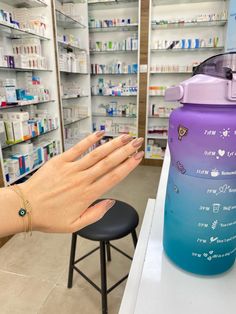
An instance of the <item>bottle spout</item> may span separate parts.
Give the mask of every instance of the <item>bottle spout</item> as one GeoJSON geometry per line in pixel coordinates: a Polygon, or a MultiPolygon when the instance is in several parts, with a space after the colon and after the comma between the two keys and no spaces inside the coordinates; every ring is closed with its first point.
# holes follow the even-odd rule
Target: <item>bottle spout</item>
{"type": "Polygon", "coordinates": [[[167,89],[165,93],[165,100],[168,101],[179,101],[183,98],[184,94],[184,89],[182,85],[177,85],[179,86],[174,86],[167,89]]]}

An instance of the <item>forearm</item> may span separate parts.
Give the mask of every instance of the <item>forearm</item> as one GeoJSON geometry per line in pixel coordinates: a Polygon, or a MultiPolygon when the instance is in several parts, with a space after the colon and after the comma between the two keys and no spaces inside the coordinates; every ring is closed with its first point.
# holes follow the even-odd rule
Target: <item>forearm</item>
{"type": "Polygon", "coordinates": [[[21,208],[21,204],[20,199],[16,194],[16,193],[9,188],[1,188],[0,191],[0,237],[2,237],[13,234],[21,232],[24,230],[24,227],[22,218],[18,214],[19,209],[21,208]]]}

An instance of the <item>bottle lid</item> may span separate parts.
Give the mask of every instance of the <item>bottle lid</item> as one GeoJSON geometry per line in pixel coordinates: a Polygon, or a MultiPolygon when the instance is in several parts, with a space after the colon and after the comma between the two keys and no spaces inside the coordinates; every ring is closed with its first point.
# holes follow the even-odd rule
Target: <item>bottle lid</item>
{"type": "Polygon", "coordinates": [[[170,101],[179,101],[184,104],[194,104],[217,105],[236,105],[236,52],[231,52],[214,56],[206,60],[195,68],[193,72],[193,76],[189,79],[184,81],[177,86],[171,87],[166,90],[165,100],[170,101]]]}

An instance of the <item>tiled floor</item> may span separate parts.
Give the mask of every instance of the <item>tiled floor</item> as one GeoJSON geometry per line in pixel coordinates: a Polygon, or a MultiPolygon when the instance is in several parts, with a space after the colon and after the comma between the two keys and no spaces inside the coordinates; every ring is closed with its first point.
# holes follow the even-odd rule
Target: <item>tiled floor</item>
{"type": "MultiPolygon", "coordinates": [[[[100,294],[77,274],[74,275],[74,283],[72,289],[67,289],[68,259],[69,259],[70,243],[71,236],[66,234],[44,234],[35,232],[32,238],[24,239],[22,235],[17,235],[4,246],[0,251],[0,314],[7,314],[100,314],[100,294]]],[[[141,223],[146,203],[148,198],[155,198],[160,174],[160,168],[154,167],[140,166],[124,181],[118,186],[109,192],[105,197],[111,197],[125,201],[129,203],[135,207],[139,213],[141,223]]],[[[112,262],[108,264],[108,286],[118,280],[123,275],[128,272],[130,265],[130,261],[112,250],[112,262]]],[[[80,263],[80,267],[85,271],[92,280],[99,284],[100,275],[99,270],[99,253],[97,252],[84,261],[80,263]]],[[[109,308],[109,314],[117,314],[125,287],[125,282],[109,294],[108,302],[109,308]]],[[[78,238],[77,250],[79,256],[97,245],[93,242],[78,238]]],[[[133,249],[131,237],[116,241],[116,245],[119,246],[127,252],[133,255],[133,249]]]]}

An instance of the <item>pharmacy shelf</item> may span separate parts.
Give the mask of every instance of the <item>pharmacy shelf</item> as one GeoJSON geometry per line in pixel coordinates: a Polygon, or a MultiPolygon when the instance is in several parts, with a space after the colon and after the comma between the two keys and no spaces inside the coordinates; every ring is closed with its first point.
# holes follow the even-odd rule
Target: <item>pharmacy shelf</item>
{"type": "Polygon", "coordinates": [[[95,74],[93,73],[90,75],[94,76],[98,76],[109,75],[107,76],[112,75],[118,76],[125,75],[137,75],[137,73],[97,73],[95,74]]]}
{"type": "Polygon", "coordinates": [[[71,74],[84,75],[88,75],[89,73],[75,72],[68,71],[60,70],[60,73],[71,74]]]}
{"type": "Polygon", "coordinates": [[[155,134],[147,134],[147,139],[157,139],[162,140],[166,140],[169,138],[167,136],[163,136],[155,134]]]}
{"type": "Polygon", "coordinates": [[[188,4],[197,3],[212,2],[222,2],[222,0],[192,0],[191,2],[188,0],[153,0],[152,5],[154,6],[165,5],[169,5],[188,4]]]}
{"type": "Polygon", "coordinates": [[[57,25],[65,29],[69,29],[76,28],[85,29],[86,27],[86,26],[82,24],[82,23],[67,15],[59,10],[56,9],[56,15],[57,25]]]}
{"type": "Polygon", "coordinates": [[[31,71],[29,72],[37,71],[52,72],[54,71],[50,69],[46,69],[32,68],[16,68],[4,67],[0,67],[0,70],[3,71],[9,71],[24,72],[28,72],[31,71]]]}
{"type": "Polygon", "coordinates": [[[166,74],[164,75],[169,74],[184,74],[182,75],[192,74],[192,71],[188,71],[178,72],[179,71],[175,72],[171,72],[169,71],[163,72],[159,71],[161,72],[150,72],[151,75],[155,75],[166,74]]]}
{"type": "Polygon", "coordinates": [[[55,129],[49,130],[36,136],[29,138],[30,139],[20,141],[15,143],[9,144],[5,146],[2,146],[2,149],[6,149],[19,144],[25,142],[30,141],[28,140],[32,140],[39,137],[52,132],[56,130],[58,130],[58,128],[53,128],[55,129]]]}
{"type": "Polygon", "coordinates": [[[64,121],[64,126],[67,126],[72,124],[77,123],[90,117],[88,116],[84,116],[86,117],[81,117],[77,119],[70,121],[64,121]]]}
{"type": "Polygon", "coordinates": [[[20,101],[16,102],[16,105],[9,105],[2,107],[0,107],[0,110],[15,108],[20,108],[33,105],[43,104],[53,102],[55,102],[55,100],[49,100],[45,101],[31,101],[33,102],[27,101],[20,101]]]}
{"type": "Polygon", "coordinates": [[[89,30],[90,33],[109,32],[116,32],[133,31],[137,31],[138,29],[138,24],[132,24],[128,25],[124,25],[104,27],[90,27],[89,30]]]}
{"type": "Polygon", "coordinates": [[[133,95],[115,95],[117,96],[113,95],[90,95],[93,97],[137,97],[137,94],[133,95]]]}
{"type": "Polygon", "coordinates": [[[30,171],[26,172],[23,174],[19,176],[13,180],[10,180],[7,184],[8,186],[13,184],[23,178],[32,173],[38,169],[46,163],[44,162],[36,166],[32,169],[30,171]]]}
{"type": "Polygon", "coordinates": [[[50,38],[40,35],[34,32],[21,29],[18,28],[13,26],[12,24],[6,23],[5,23],[1,21],[0,24],[0,33],[6,33],[6,37],[7,37],[11,39],[17,39],[21,38],[30,37],[38,38],[41,40],[46,41],[50,40],[50,38]]]}
{"type": "Polygon", "coordinates": [[[41,0],[1,0],[1,2],[6,3],[8,5],[18,8],[32,8],[43,7],[47,7],[47,5],[45,1],[41,0]]]}
{"type": "Polygon", "coordinates": [[[201,21],[183,22],[185,21],[177,22],[170,22],[164,23],[166,22],[161,23],[157,21],[152,21],[152,30],[168,29],[185,28],[206,27],[225,26],[227,22],[227,20],[215,20],[211,21],[201,21]]]}
{"type": "Polygon", "coordinates": [[[103,1],[91,0],[93,1],[88,1],[88,4],[89,10],[97,10],[114,9],[118,9],[128,7],[138,6],[138,0],[113,0],[103,1]]]}
{"type": "Polygon", "coordinates": [[[100,118],[98,117],[111,118],[122,118],[135,119],[138,117],[136,116],[124,116],[112,115],[108,115],[93,113],[93,117],[96,118],[96,117],[100,118]]]}
{"type": "Polygon", "coordinates": [[[164,52],[178,52],[176,53],[183,52],[199,52],[216,51],[222,50],[225,48],[222,46],[220,47],[206,47],[194,48],[186,49],[188,48],[180,49],[182,48],[165,49],[151,49],[152,54],[153,53],[164,52]]]}
{"type": "Polygon", "coordinates": [[[69,3],[77,4],[86,3],[86,0],[56,0],[62,4],[69,3]]]}
{"type": "Polygon", "coordinates": [[[77,95],[70,95],[72,96],[68,95],[70,96],[63,96],[62,99],[63,100],[78,99],[82,98],[89,97],[88,95],[83,95],[85,96],[81,95],[83,96],[77,95]]]}
{"type": "Polygon", "coordinates": [[[66,49],[76,49],[81,51],[85,51],[86,53],[86,49],[84,49],[76,45],[75,45],[68,43],[58,40],[58,42],[57,40],[58,44],[62,46],[66,49]]]}
{"type": "Polygon", "coordinates": [[[136,53],[139,51],[137,50],[106,50],[102,51],[90,50],[90,53],[91,55],[96,54],[115,54],[113,53],[120,54],[132,53],[136,53]]]}

